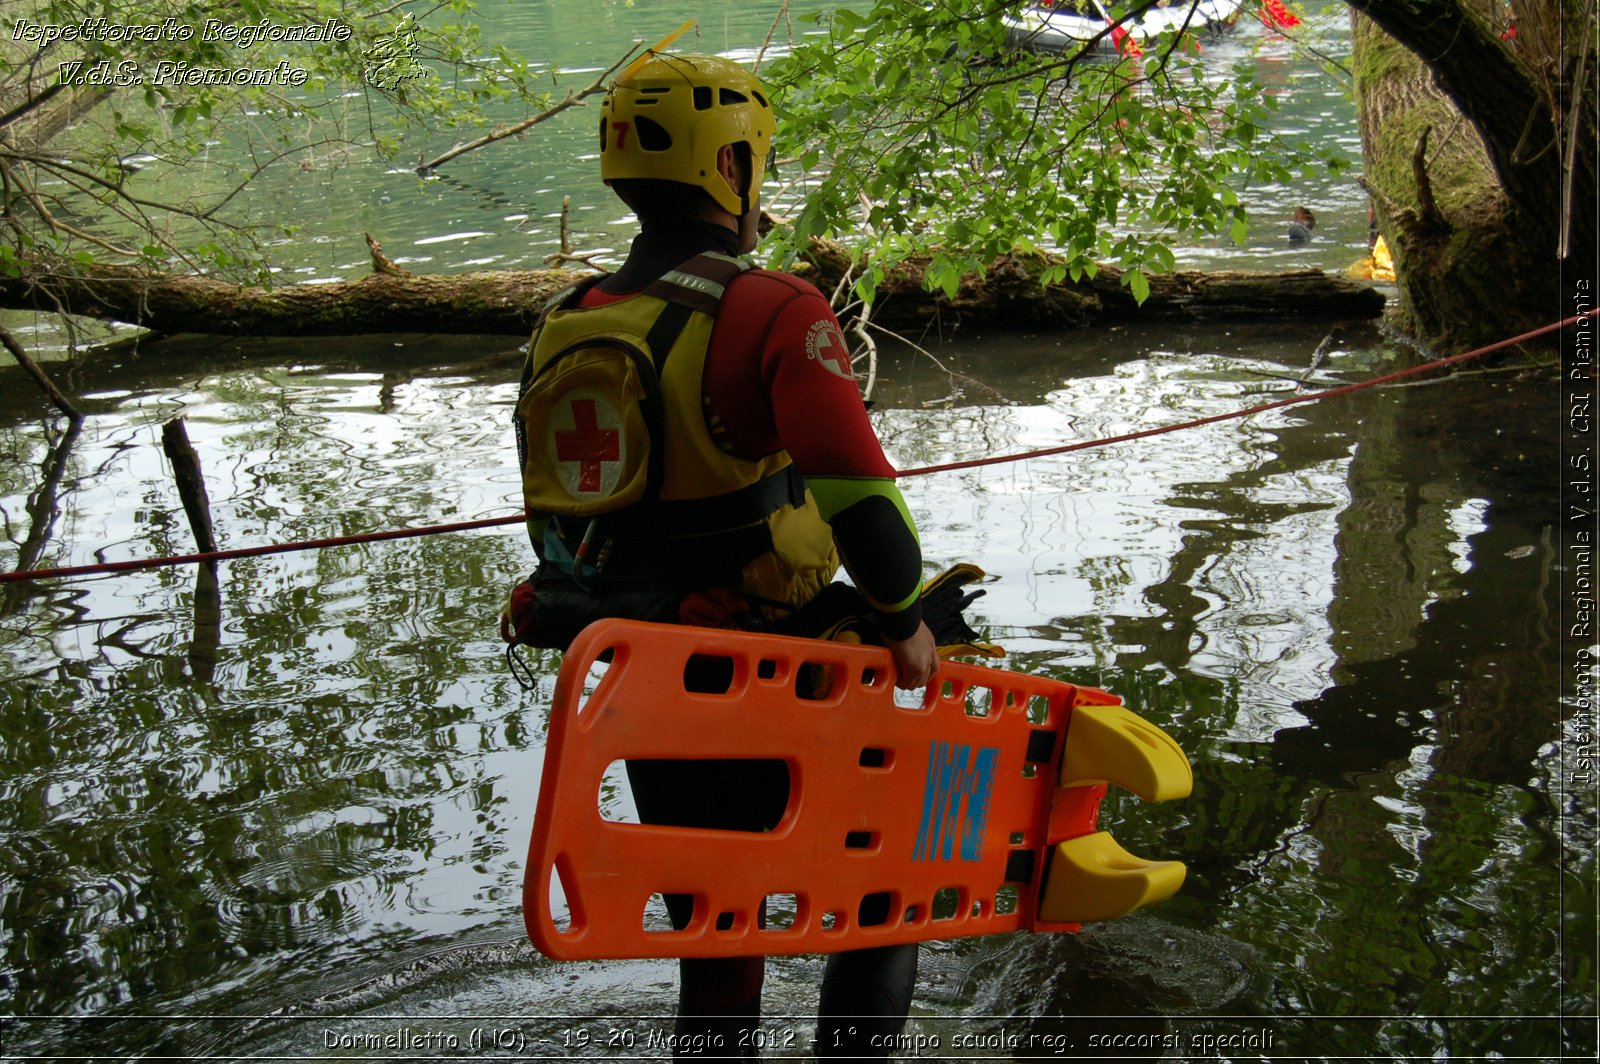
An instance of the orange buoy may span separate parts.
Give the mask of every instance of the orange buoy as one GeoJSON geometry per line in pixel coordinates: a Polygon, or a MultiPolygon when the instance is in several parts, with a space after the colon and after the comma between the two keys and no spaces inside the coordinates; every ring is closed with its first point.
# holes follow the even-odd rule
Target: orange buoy
{"type": "Polygon", "coordinates": [[[1136,859],[1095,826],[1107,783],[1125,786],[1151,801],[1184,796],[1192,784],[1188,761],[1173,741],[1099,689],[949,660],[916,705],[902,705],[894,693],[892,657],[881,648],[713,629],[605,619],[586,628],[568,650],[558,677],[524,888],[525,924],[536,947],[556,959],[815,953],[1014,930],[1062,931],[1162,900],[1182,885],[1183,864],[1136,859]],[[790,782],[787,806],[772,831],[758,833],[617,822],[599,804],[607,770],[620,761],[647,759],[770,759],[786,764],[790,782]],[[647,911],[654,895],[692,896],[694,914],[682,929],[655,928],[647,911]],[[714,661],[727,687],[708,693],[684,675],[714,661]],[[762,920],[763,901],[780,898],[784,920],[762,920]],[[606,671],[586,696],[592,669],[606,671]]]}

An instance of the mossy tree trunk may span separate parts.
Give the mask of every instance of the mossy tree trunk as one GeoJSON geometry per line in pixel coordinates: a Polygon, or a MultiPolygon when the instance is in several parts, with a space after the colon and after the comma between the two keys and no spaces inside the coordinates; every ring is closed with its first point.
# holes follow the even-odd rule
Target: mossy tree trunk
{"type": "Polygon", "coordinates": [[[1402,328],[1441,348],[1460,349],[1548,323],[1561,311],[1563,270],[1591,259],[1596,240],[1594,57],[1587,45],[1594,28],[1586,3],[1561,0],[1517,5],[1516,36],[1503,39],[1503,6],[1470,0],[1410,0],[1404,3],[1351,0],[1357,96],[1367,183],[1397,267],[1402,328]]]}

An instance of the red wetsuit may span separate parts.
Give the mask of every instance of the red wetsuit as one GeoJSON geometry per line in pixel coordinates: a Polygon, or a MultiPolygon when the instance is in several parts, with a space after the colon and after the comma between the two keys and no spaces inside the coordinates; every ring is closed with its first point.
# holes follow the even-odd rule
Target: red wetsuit
{"type": "MultiPolygon", "coordinates": [[[[737,456],[754,459],[785,449],[808,482],[854,582],[874,606],[884,634],[899,639],[910,637],[920,622],[921,555],[915,529],[893,480],[894,475],[869,420],[851,369],[847,345],[830,304],[812,284],[788,274],[756,269],[740,274],[727,288],[710,342],[703,385],[708,425],[720,446],[737,456]]],[[[597,306],[629,296],[675,265],[704,250],[728,251],[733,234],[714,225],[642,234],[623,269],[584,294],[583,306],[597,306]]]]}

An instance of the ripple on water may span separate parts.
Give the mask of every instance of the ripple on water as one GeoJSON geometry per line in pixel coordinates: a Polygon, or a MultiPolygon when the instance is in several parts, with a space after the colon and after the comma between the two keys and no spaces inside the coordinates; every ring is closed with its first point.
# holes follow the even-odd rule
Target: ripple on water
{"type": "Polygon", "coordinates": [[[369,922],[375,909],[386,909],[390,904],[380,886],[384,862],[377,850],[378,840],[330,830],[307,834],[296,834],[257,842],[255,858],[234,878],[207,880],[203,892],[214,906],[223,938],[252,954],[303,947],[307,942],[341,938],[369,922]]]}
{"type": "Polygon", "coordinates": [[[973,940],[961,976],[959,996],[967,1012],[976,1015],[1011,1016],[1021,1015],[1114,1016],[1147,1010],[1152,1014],[1217,1015],[1233,1011],[1260,990],[1266,980],[1252,947],[1223,934],[1184,928],[1163,920],[1156,914],[1145,912],[1088,927],[1076,934],[1020,934],[993,939],[973,940]]]}
{"type": "Polygon", "coordinates": [[[630,1031],[642,1052],[648,1032],[668,1029],[676,1000],[676,961],[552,962],[537,953],[518,930],[479,934],[480,941],[438,948],[398,966],[365,963],[366,973],[355,979],[333,971],[301,987],[299,996],[282,1004],[277,1015],[217,1032],[209,1045],[255,1056],[301,1055],[311,1030],[320,1042],[324,1028],[351,1048],[395,1032],[395,1016],[413,1017],[410,1027],[437,1032],[444,1049],[452,1037],[465,1049],[476,1027],[515,1033],[502,1048],[530,1057],[597,1056],[598,1042],[578,1043],[574,1032],[580,1029],[592,1040],[609,1028],[630,1031]],[[615,1023],[573,1024],[568,1018],[591,1018],[614,1017],[615,1023]]]}

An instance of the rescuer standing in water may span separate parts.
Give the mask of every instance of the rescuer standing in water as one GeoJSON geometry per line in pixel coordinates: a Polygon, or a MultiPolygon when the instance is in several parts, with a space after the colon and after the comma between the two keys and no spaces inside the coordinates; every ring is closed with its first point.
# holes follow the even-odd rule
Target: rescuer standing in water
{"type": "MultiPolygon", "coordinates": [[[[620,75],[603,104],[599,126],[601,178],[637,216],[641,230],[619,271],[588,280],[551,301],[536,327],[515,417],[530,529],[540,567],[515,592],[502,624],[508,640],[562,648],[588,622],[606,616],[823,636],[848,612],[893,654],[900,688],[923,688],[938,669],[935,640],[922,616],[922,557],[916,530],[862,403],[840,327],[827,299],[809,282],[737,259],[756,247],[761,185],[774,160],[775,119],[764,86],[741,66],[718,57],[649,51],[620,75]],[[855,587],[832,582],[842,562],[855,587]]],[[[788,803],[788,771],[781,761],[629,761],[629,781],[643,823],[759,831],[774,827],[788,803]]],[[[831,955],[820,991],[816,1053],[824,1057],[885,1057],[905,1023],[915,983],[917,948],[913,943],[831,955]]],[[[749,1032],[759,1027],[764,958],[681,959],[677,1055],[755,1055],[749,1032]]],[[[675,928],[693,918],[692,896],[665,897],[675,928]]],[[[686,681],[719,691],[714,669],[686,681]]]]}

